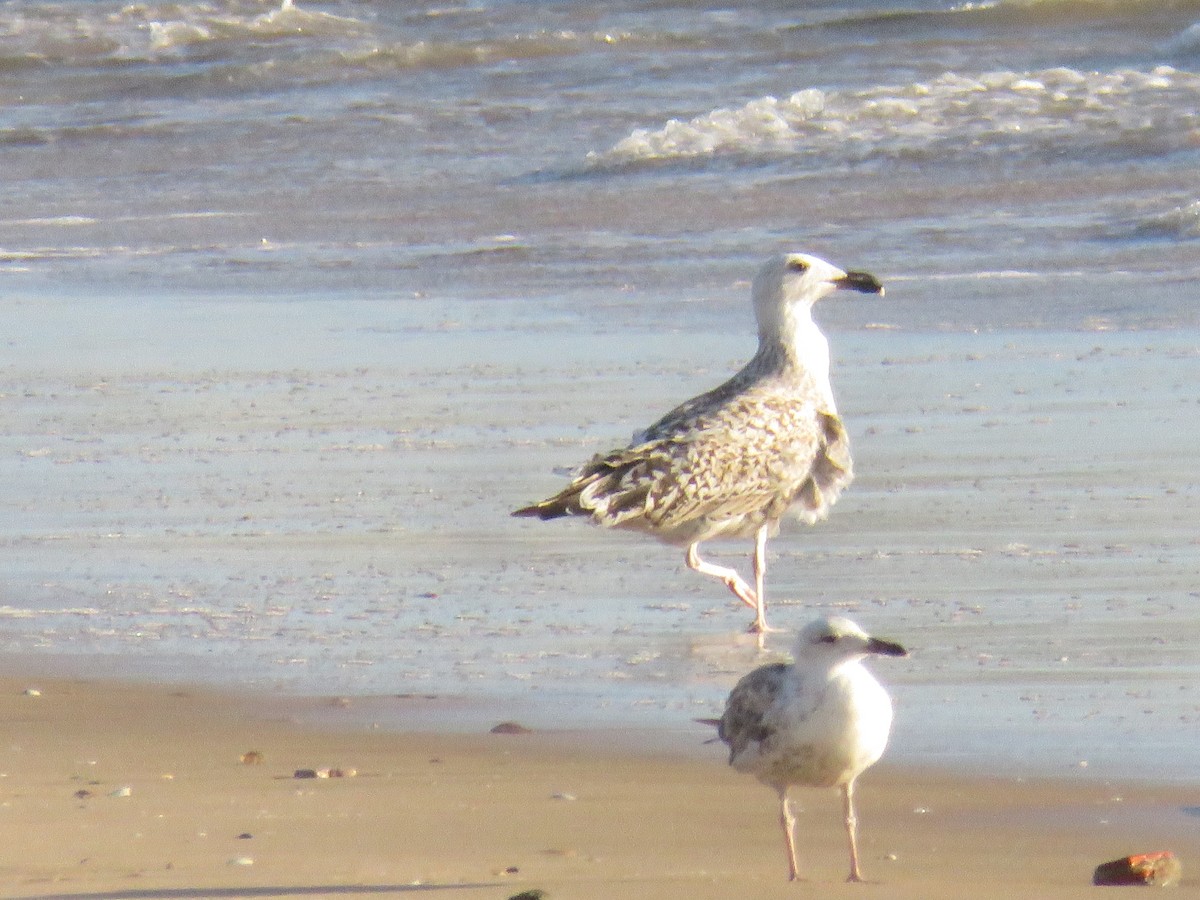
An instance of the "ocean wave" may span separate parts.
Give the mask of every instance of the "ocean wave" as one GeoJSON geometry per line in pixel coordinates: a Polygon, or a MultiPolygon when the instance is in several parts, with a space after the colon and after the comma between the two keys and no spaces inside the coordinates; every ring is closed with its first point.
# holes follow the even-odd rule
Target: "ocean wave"
{"type": "Polygon", "coordinates": [[[452,41],[428,41],[385,43],[343,51],[340,56],[346,64],[377,69],[446,68],[569,55],[593,48],[621,45],[652,48],[668,46],[677,47],[694,44],[696,40],[683,37],[614,31],[587,32],[568,30],[545,30],[518,34],[498,39],[452,41]]]}
{"type": "Polygon", "coordinates": [[[1177,56],[1190,57],[1200,55],[1200,21],[1191,25],[1172,40],[1166,46],[1167,52],[1177,56]]]}
{"type": "Polygon", "coordinates": [[[89,125],[55,125],[39,127],[23,125],[5,128],[0,126],[0,147],[25,147],[47,145],[62,142],[76,142],[124,140],[144,138],[163,138],[176,133],[176,125],[167,122],[121,123],[106,122],[89,125]]]}
{"type": "Polygon", "coordinates": [[[199,2],[136,3],[118,7],[105,2],[82,8],[74,4],[40,4],[30,9],[0,5],[0,72],[21,72],[39,67],[62,68],[116,67],[118,76],[131,64],[161,65],[178,86],[214,74],[217,79],[258,83],[262,78],[337,77],[346,70],[445,69],[553,57],[616,48],[653,52],[694,49],[705,45],[705,37],[685,32],[619,29],[606,30],[515,28],[510,32],[473,29],[459,35],[452,30],[409,29],[379,21],[308,9],[295,0],[278,0],[270,5],[254,0],[203,0],[199,2]],[[190,71],[174,68],[180,63],[200,63],[190,71]]]}
{"type": "Polygon", "coordinates": [[[671,120],[658,129],[637,129],[607,150],[587,154],[586,166],[593,171],[702,160],[815,159],[826,163],[854,164],[879,159],[952,161],[1004,154],[1111,154],[1119,157],[1160,154],[1193,147],[1197,118],[1193,101],[1200,89],[1200,75],[1162,66],[1146,71],[1083,72],[1065,67],[1025,73],[1000,71],[971,76],[947,73],[930,81],[852,91],[801,90],[782,100],[768,95],[734,108],[720,108],[687,121],[671,120]]]}
{"type": "Polygon", "coordinates": [[[1200,201],[1195,201],[1185,206],[1179,206],[1165,212],[1148,215],[1131,224],[1128,233],[1132,237],[1141,238],[1193,239],[1200,238],[1200,201]]]}
{"type": "Polygon", "coordinates": [[[149,49],[154,52],[219,41],[236,41],[248,38],[264,40],[312,36],[333,37],[356,37],[370,31],[370,26],[352,18],[303,9],[295,5],[294,0],[282,0],[281,6],[265,12],[246,13],[235,10],[207,9],[203,6],[183,7],[172,5],[171,10],[177,11],[174,17],[160,15],[162,11],[151,7],[126,7],[125,12],[140,19],[139,26],[149,34],[149,49]]]}
{"type": "Polygon", "coordinates": [[[937,9],[905,9],[885,11],[872,10],[848,15],[818,23],[822,27],[847,27],[860,28],[866,25],[888,24],[917,27],[938,27],[952,24],[1009,27],[1099,23],[1107,21],[1130,22],[1200,12],[1200,0],[963,0],[949,8],[937,9]]]}
{"type": "Polygon", "coordinates": [[[1200,0],[967,0],[954,8],[955,11],[980,14],[995,19],[1028,21],[1032,24],[1044,24],[1047,20],[1080,22],[1113,19],[1125,20],[1150,14],[1181,13],[1200,9],[1200,0]]]}
{"type": "Polygon", "coordinates": [[[0,71],[36,65],[91,65],[107,61],[119,63],[171,60],[182,53],[220,44],[258,43],[309,38],[358,38],[372,31],[370,24],[352,18],[301,8],[292,0],[284,0],[267,8],[253,0],[211,0],[191,3],[137,3],[116,7],[106,4],[14,4],[0,9],[0,71]]]}

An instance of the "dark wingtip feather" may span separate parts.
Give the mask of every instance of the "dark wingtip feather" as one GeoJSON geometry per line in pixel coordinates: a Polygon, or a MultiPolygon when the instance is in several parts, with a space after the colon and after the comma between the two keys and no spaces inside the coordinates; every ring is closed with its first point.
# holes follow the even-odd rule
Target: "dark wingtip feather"
{"type": "Polygon", "coordinates": [[[569,514],[569,509],[562,504],[551,501],[545,501],[541,503],[535,504],[511,512],[512,517],[536,517],[543,521],[564,517],[569,514]]]}

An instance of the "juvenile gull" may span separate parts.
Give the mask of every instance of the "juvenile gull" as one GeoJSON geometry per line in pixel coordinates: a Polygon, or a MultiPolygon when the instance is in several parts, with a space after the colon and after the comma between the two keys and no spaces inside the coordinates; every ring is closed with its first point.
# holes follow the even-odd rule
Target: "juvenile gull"
{"type": "Polygon", "coordinates": [[[798,634],[794,662],[761,666],[742,678],[729,695],[723,716],[715,721],[720,739],[730,746],[729,764],[741,772],[752,774],[778,792],[791,881],[798,878],[794,833],[795,820],[789,805],[789,789],[794,785],[841,788],[850,858],[849,881],[861,881],[853,799],[856,778],[882,756],[889,737],[893,708],[888,694],[861,662],[868,655],[906,656],[903,646],[868,636],[858,625],[841,617],[814,620],[798,634]]]}
{"type": "Polygon", "coordinates": [[[754,279],[752,293],[760,343],[754,356],[738,373],[717,388],[686,401],[634,437],[627,447],[593,457],[557,495],[512,513],[547,520],[567,516],[585,516],[598,525],[639,531],[686,549],[686,565],[697,572],[722,579],[734,595],[756,612],[751,632],[766,632],[764,581],[766,541],[778,533],[780,521],[790,507],[809,525],[823,519],[853,475],[848,438],[836,409],[829,378],[830,353],[827,340],[811,317],[814,303],[839,289],[883,295],[883,287],[871,274],[844,271],[814,256],[795,253],[769,259],[754,279]],[[713,538],[754,536],[753,589],[734,569],[709,563],[699,557],[699,544],[713,538]]]}

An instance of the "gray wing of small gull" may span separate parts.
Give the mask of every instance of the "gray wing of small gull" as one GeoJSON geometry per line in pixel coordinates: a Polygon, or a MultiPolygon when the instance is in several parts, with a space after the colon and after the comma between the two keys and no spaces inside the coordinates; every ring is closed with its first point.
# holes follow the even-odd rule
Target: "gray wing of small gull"
{"type": "Polygon", "coordinates": [[[730,763],[752,743],[768,741],[774,733],[772,710],[778,701],[792,666],[782,662],[757,668],[740,679],[728,697],[725,710],[718,724],[718,735],[730,748],[730,763]]]}

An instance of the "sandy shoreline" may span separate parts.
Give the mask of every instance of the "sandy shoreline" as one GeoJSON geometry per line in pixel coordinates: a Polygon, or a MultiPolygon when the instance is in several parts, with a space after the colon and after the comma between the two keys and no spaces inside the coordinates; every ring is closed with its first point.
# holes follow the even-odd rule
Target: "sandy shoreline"
{"type": "MultiPolygon", "coordinates": [[[[714,716],[736,678],[763,660],[744,642],[745,612],[725,590],[686,571],[680,552],[633,535],[515,520],[508,512],[560,484],[555,468],[573,465],[733,370],[752,337],[698,330],[667,341],[652,327],[592,335],[580,348],[570,319],[531,333],[481,326],[438,332],[435,306],[316,303],[282,325],[271,303],[165,304],[147,320],[137,305],[55,302],[0,304],[8,331],[29,336],[0,380],[9,428],[0,444],[7,499],[0,516],[8,569],[0,590],[0,645],[42,671],[302,693],[386,694],[396,690],[519,699],[557,723],[581,710],[619,726],[714,716]],[[271,352],[239,337],[271,332],[281,338],[271,352]],[[62,333],[88,335],[59,352],[62,333]]],[[[1186,479],[1198,437],[1193,380],[1196,334],[926,334],[872,329],[837,332],[837,383],[861,474],[828,521],[813,529],[789,522],[770,549],[773,624],[793,630],[820,613],[840,612],[911,649],[913,656],[878,670],[897,700],[894,760],[995,766],[1058,777],[1087,759],[1090,777],[1137,777],[1150,765],[1163,780],[1191,782],[1200,768],[1194,695],[1200,487],[1186,479]]],[[[745,567],[746,542],[713,542],[714,560],[745,567]]],[[[769,642],[773,655],[791,649],[786,633],[769,642]]]]}
{"type": "Polygon", "coordinates": [[[368,727],[339,727],[334,716],[311,725],[313,709],[337,700],[220,694],[203,689],[77,680],[0,678],[0,712],[9,734],[0,755],[1,892],[7,897],[118,898],[349,896],[435,891],[439,896],[504,898],[536,886],[554,897],[884,896],[902,898],[1033,896],[1053,898],[1084,896],[1095,864],[1128,853],[1172,848],[1184,861],[1183,893],[1197,891],[1188,863],[1200,857],[1194,791],[1170,786],[975,778],[882,765],[861,780],[860,817],[867,886],[843,885],[845,860],[835,792],[805,792],[800,817],[807,884],[786,885],[772,794],[753,781],[726,768],[721,752],[639,750],[586,733],[390,733],[368,727]],[[295,779],[296,769],[356,769],[354,778],[295,779]],[[262,754],[261,764],[242,763],[249,750],[262,754]]]}

